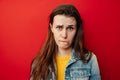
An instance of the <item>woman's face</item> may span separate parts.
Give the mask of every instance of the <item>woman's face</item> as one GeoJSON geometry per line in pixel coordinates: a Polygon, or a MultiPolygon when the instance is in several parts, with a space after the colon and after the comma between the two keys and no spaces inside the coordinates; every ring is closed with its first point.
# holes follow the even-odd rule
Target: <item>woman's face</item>
{"type": "Polygon", "coordinates": [[[76,26],[77,22],[76,24],[76,19],[73,17],[62,15],[56,15],[53,20],[53,24],[50,24],[51,29],[53,33],[55,41],[58,46],[58,48],[65,49],[71,48],[71,45],[73,41],[74,37],[76,33],[76,26]]]}

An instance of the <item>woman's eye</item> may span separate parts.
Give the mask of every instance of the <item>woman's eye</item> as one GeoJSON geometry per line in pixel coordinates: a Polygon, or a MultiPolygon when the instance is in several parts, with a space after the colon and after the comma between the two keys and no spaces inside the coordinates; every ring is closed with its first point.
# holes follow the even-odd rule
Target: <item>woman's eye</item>
{"type": "Polygon", "coordinates": [[[73,27],[68,27],[68,30],[71,31],[73,30],[73,27]]]}
{"type": "Polygon", "coordinates": [[[57,28],[56,26],[57,30],[62,30],[62,26],[57,26],[57,28]]]}

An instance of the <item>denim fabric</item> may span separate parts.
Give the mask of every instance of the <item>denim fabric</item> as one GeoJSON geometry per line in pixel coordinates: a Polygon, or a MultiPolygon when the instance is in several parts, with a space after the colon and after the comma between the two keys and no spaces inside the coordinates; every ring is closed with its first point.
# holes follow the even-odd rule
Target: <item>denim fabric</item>
{"type": "MultiPolygon", "coordinates": [[[[99,68],[98,64],[97,59],[94,53],[92,53],[92,57],[90,61],[87,63],[83,63],[79,58],[76,54],[75,56],[74,49],[72,52],[72,56],[68,63],[67,67],[66,65],[65,75],[65,79],[63,80],[101,80],[99,68]]],[[[55,74],[56,70],[55,72],[51,72],[51,74],[48,80],[56,80],[55,74]]]]}

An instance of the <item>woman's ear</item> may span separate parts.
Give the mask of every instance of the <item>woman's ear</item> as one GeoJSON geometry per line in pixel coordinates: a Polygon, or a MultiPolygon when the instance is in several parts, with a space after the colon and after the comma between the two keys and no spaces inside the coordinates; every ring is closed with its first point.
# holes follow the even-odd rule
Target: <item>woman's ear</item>
{"type": "Polygon", "coordinates": [[[49,26],[50,24],[50,28],[53,33],[53,26],[50,22],[49,26]]]}

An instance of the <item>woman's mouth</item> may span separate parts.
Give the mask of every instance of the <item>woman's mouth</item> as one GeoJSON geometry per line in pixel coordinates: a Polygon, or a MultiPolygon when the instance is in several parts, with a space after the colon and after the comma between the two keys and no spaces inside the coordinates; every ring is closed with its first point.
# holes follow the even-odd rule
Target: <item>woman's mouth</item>
{"type": "Polygon", "coordinates": [[[68,44],[68,42],[66,41],[58,41],[62,44],[68,44]]]}

